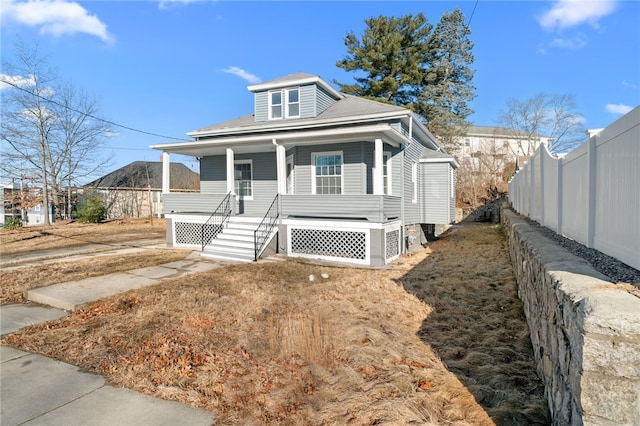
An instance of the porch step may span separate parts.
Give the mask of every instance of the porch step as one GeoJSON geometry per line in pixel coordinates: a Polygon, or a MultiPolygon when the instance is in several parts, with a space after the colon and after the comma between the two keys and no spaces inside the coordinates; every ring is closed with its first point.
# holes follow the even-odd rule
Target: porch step
{"type": "Polygon", "coordinates": [[[210,244],[206,246],[201,255],[205,257],[209,257],[234,260],[248,262],[253,262],[255,257],[254,248],[254,232],[258,227],[263,218],[238,216],[233,216],[228,219],[227,227],[210,244]]]}

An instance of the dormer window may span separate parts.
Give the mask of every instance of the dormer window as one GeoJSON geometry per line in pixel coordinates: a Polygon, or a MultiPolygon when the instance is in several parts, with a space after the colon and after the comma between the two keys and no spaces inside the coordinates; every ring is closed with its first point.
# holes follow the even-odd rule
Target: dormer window
{"type": "Polygon", "coordinates": [[[270,113],[270,119],[278,119],[282,118],[282,91],[273,91],[269,93],[270,113]]]}
{"type": "Polygon", "coordinates": [[[292,118],[300,116],[300,110],[299,91],[298,87],[293,89],[286,89],[287,97],[287,103],[286,114],[287,118],[292,118]]]}
{"type": "Polygon", "coordinates": [[[269,91],[269,119],[295,118],[300,117],[300,101],[299,88],[288,88],[290,89],[285,89],[269,91]]]}

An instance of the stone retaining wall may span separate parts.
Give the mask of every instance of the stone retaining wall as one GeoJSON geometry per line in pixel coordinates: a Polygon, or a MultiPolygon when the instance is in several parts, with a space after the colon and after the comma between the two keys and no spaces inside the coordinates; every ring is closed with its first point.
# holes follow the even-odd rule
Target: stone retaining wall
{"type": "Polygon", "coordinates": [[[554,425],[640,425],[640,298],[611,283],[585,260],[570,253],[556,243],[542,236],[511,210],[504,209],[501,218],[508,240],[511,257],[518,284],[518,295],[523,302],[537,363],[537,370],[545,385],[545,391],[554,425]]]}

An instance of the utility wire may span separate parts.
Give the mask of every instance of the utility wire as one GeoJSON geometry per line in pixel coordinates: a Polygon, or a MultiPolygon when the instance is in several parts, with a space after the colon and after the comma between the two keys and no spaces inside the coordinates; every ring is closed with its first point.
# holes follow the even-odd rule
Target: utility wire
{"type": "Polygon", "coordinates": [[[476,0],[471,14],[468,21],[467,26],[469,27],[472,19],[476,10],[476,8],[478,4],[479,0],[476,0]]]}
{"type": "Polygon", "coordinates": [[[62,104],[54,100],[50,99],[28,90],[23,88],[16,84],[6,80],[1,80],[2,83],[9,85],[15,88],[23,91],[31,95],[42,99],[46,101],[57,105],[69,110],[108,124],[114,126],[135,132],[166,139],[170,139],[179,141],[183,141],[185,138],[178,138],[170,136],[162,135],[137,129],[127,126],[123,125],[83,112],[62,104]]]}

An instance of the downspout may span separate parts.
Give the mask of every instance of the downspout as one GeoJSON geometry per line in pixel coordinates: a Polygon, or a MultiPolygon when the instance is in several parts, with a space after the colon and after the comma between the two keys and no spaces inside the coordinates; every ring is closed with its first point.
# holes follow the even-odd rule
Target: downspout
{"type": "Polygon", "coordinates": [[[404,173],[406,165],[405,156],[405,148],[401,152],[402,167],[401,172],[401,185],[402,189],[401,196],[401,230],[400,234],[401,238],[402,250],[401,249],[402,254],[407,254],[407,246],[405,238],[405,203],[406,193],[404,173]]]}

